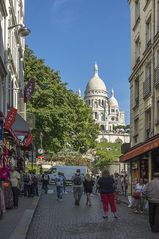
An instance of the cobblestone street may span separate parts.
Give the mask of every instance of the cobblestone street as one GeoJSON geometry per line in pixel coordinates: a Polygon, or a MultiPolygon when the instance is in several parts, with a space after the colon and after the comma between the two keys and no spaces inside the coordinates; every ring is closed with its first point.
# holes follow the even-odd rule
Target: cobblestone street
{"type": "Polygon", "coordinates": [[[85,206],[85,196],[83,195],[81,202],[81,207],[74,206],[74,202],[72,192],[64,195],[63,201],[61,202],[56,201],[56,193],[50,194],[42,194],[36,211],[32,222],[28,232],[27,239],[90,239],[107,239],[105,238],[114,239],[158,239],[159,235],[151,233],[148,222],[148,217],[144,215],[137,215],[132,212],[132,209],[128,209],[126,205],[122,204],[118,205],[118,210],[119,220],[115,220],[110,213],[108,220],[102,218],[102,207],[99,196],[95,195],[92,196],[92,204],[94,204],[90,208],[85,206]]]}

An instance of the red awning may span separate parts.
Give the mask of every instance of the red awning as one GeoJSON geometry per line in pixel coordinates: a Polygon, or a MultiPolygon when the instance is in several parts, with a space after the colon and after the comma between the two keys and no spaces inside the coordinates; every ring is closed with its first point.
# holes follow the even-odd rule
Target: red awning
{"type": "Polygon", "coordinates": [[[137,157],[140,155],[141,155],[154,149],[159,147],[159,135],[156,135],[156,136],[152,138],[140,145],[136,147],[131,149],[131,150],[124,154],[125,155],[120,156],[120,161],[123,162],[128,161],[137,157]]]}

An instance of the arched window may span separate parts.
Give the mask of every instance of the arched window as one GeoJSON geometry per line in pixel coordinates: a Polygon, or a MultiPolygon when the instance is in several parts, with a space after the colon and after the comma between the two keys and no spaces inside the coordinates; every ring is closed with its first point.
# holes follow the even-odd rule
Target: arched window
{"type": "Polygon", "coordinates": [[[98,114],[99,113],[95,112],[95,117],[96,121],[98,118],[98,114]]]}
{"type": "Polygon", "coordinates": [[[101,113],[101,121],[105,121],[105,118],[103,113],[101,113]]]}
{"type": "Polygon", "coordinates": [[[104,125],[101,125],[100,128],[101,131],[104,131],[105,129],[104,125]]]}

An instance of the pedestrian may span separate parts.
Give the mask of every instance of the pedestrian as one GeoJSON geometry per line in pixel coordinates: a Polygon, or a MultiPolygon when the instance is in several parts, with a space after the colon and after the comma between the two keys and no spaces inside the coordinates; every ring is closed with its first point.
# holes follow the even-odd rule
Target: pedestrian
{"type": "Polygon", "coordinates": [[[33,188],[33,192],[34,196],[39,196],[38,189],[38,178],[35,172],[33,172],[32,176],[33,188]]]}
{"type": "Polygon", "coordinates": [[[148,183],[146,190],[146,196],[149,202],[149,222],[151,229],[151,231],[155,233],[155,232],[159,232],[159,172],[155,172],[153,176],[153,180],[152,181],[148,183]]]}
{"type": "Polygon", "coordinates": [[[12,167],[11,169],[10,176],[10,180],[12,189],[13,195],[14,208],[17,208],[18,206],[18,202],[19,188],[18,190],[19,185],[20,175],[18,171],[16,171],[15,167],[12,167]]]}
{"type": "Polygon", "coordinates": [[[101,200],[103,204],[103,208],[104,212],[103,218],[108,218],[108,205],[110,205],[111,211],[116,219],[118,218],[116,213],[117,211],[115,200],[114,187],[114,180],[110,175],[109,171],[106,169],[105,168],[102,172],[102,176],[98,181],[98,185],[101,196],[101,200]]]}
{"type": "Polygon", "coordinates": [[[121,182],[119,174],[116,172],[115,171],[114,178],[114,183],[115,197],[117,203],[120,203],[120,199],[121,187],[121,182]]]}
{"type": "Polygon", "coordinates": [[[135,193],[134,191],[133,196],[135,200],[135,211],[133,212],[137,213],[141,213],[141,214],[143,213],[144,205],[144,199],[143,194],[145,186],[144,182],[142,178],[141,179],[140,177],[139,182],[136,183],[135,188],[135,193]]]}
{"type": "Polygon", "coordinates": [[[63,177],[63,193],[66,194],[67,194],[66,187],[67,183],[66,182],[66,178],[64,174],[65,173],[61,173],[61,174],[63,177]]]}
{"type": "Polygon", "coordinates": [[[48,174],[46,173],[48,172],[44,172],[43,176],[42,174],[43,188],[45,192],[45,194],[47,194],[49,181],[50,179],[48,174]]]}
{"type": "Polygon", "coordinates": [[[128,175],[126,173],[124,176],[124,196],[127,197],[128,186],[129,178],[128,180],[128,175]]]}
{"type": "Polygon", "coordinates": [[[30,176],[29,172],[25,172],[23,176],[24,190],[24,196],[30,197],[31,195],[31,174],[30,176]]]}
{"type": "Polygon", "coordinates": [[[83,193],[83,177],[80,172],[80,169],[77,169],[75,174],[72,178],[72,180],[73,192],[75,201],[75,205],[78,206],[80,205],[80,200],[83,193]]]}
{"type": "Polygon", "coordinates": [[[58,172],[58,174],[55,180],[56,187],[57,193],[57,200],[60,201],[62,200],[63,192],[64,182],[64,178],[61,172],[58,172]]]}
{"type": "Polygon", "coordinates": [[[84,191],[86,195],[86,206],[89,206],[90,208],[91,204],[91,194],[93,190],[94,182],[89,174],[86,174],[85,177],[83,184],[84,186],[84,191]]]}
{"type": "Polygon", "coordinates": [[[95,194],[98,194],[99,193],[98,182],[98,181],[100,177],[98,174],[95,180],[95,194]]]}

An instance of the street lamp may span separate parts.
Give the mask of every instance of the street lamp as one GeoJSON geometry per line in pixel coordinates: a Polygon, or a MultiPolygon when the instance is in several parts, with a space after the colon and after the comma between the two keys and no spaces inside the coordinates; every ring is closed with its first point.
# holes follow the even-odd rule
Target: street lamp
{"type": "Polygon", "coordinates": [[[8,30],[10,30],[14,28],[19,27],[18,31],[18,35],[22,37],[24,37],[28,36],[31,32],[31,30],[24,25],[22,24],[18,24],[8,27],[8,30]]]}
{"type": "Polygon", "coordinates": [[[40,136],[41,146],[41,150],[43,147],[42,143],[43,139],[43,134],[44,133],[40,132],[40,136]]]}

